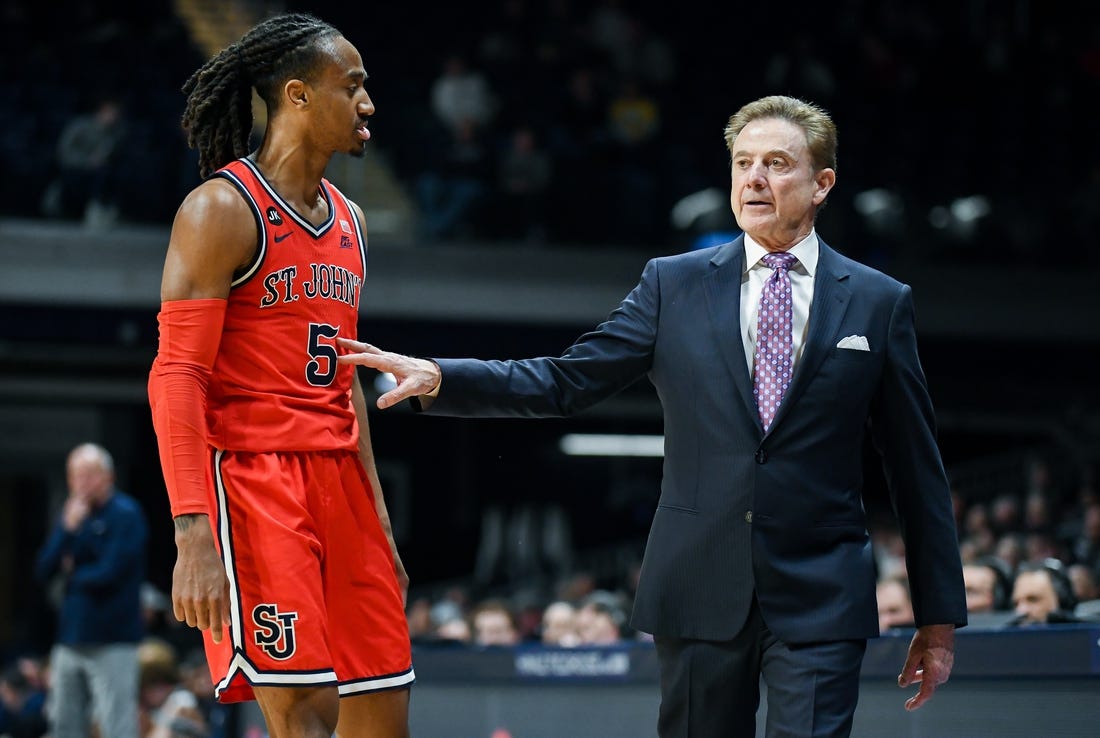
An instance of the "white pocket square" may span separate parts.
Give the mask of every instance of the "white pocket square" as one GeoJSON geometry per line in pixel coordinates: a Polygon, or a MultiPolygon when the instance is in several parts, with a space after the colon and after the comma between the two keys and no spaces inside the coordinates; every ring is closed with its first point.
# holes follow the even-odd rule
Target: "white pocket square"
{"type": "Polygon", "coordinates": [[[869,345],[866,336],[851,335],[840,340],[837,345],[837,349],[847,349],[865,351],[869,351],[869,345]]]}

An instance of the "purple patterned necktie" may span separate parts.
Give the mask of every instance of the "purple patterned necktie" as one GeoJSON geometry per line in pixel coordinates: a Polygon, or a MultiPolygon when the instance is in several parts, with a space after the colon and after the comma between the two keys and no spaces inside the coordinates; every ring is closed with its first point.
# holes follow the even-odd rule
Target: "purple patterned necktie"
{"type": "Polygon", "coordinates": [[[760,298],[757,326],[753,392],[764,431],[768,430],[780,406],[784,394],[790,383],[793,365],[792,320],[792,288],[788,271],[797,260],[795,256],[784,252],[766,254],[761,261],[774,270],[764,283],[760,298]]]}

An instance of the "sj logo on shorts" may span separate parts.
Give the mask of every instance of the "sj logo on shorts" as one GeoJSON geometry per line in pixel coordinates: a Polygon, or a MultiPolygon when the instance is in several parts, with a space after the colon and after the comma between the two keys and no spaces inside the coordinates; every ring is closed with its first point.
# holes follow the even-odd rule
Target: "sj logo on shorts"
{"type": "Polygon", "coordinates": [[[286,660],[294,654],[296,648],[295,635],[293,623],[298,617],[297,612],[279,612],[275,604],[262,603],[253,608],[252,616],[255,626],[254,635],[256,644],[261,648],[271,657],[278,660],[286,660]]]}

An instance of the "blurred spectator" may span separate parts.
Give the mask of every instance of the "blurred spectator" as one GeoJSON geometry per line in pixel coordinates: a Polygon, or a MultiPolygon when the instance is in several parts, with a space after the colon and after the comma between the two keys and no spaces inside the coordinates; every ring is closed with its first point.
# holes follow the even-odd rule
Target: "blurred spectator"
{"type": "Polygon", "coordinates": [[[1046,533],[1052,531],[1053,523],[1051,508],[1051,502],[1047,493],[1040,490],[1035,490],[1027,494],[1024,512],[1024,528],[1028,531],[1046,533]]]}
{"type": "Polygon", "coordinates": [[[512,605],[513,618],[517,633],[517,641],[539,641],[545,605],[545,600],[538,592],[537,588],[526,587],[512,593],[509,599],[512,605]]]}
{"type": "Polygon", "coordinates": [[[904,543],[896,526],[892,521],[875,519],[869,526],[871,534],[877,574],[879,579],[901,576],[905,576],[904,543]]]}
{"type": "Polygon", "coordinates": [[[592,152],[603,143],[606,136],[606,102],[595,71],[591,67],[582,65],[572,69],[565,88],[565,97],[552,122],[555,133],[554,144],[562,154],[572,157],[581,157],[592,152]]]}
{"type": "Polygon", "coordinates": [[[416,182],[416,194],[421,211],[424,236],[431,239],[450,239],[460,235],[473,235],[477,212],[488,192],[492,171],[491,155],[476,124],[470,120],[462,120],[447,132],[449,137],[435,167],[422,172],[416,182]]]}
{"type": "Polygon", "coordinates": [[[905,581],[899,578],[894,577],[879,580],[876,589],[876,596],[878,604],[879,630],[883,632],[899,628],[915,628],[915,617],[908,587],[905,581]]]}
{"type": "Polygon", "coordinates": [[[126,121],[120,104],[116,99],[106,98],[99,102],[94,111],[74,117],[62,131],[56,147],[57,176],[45,193],[42,207],[45,214],[50,217],[83,220],[86,225],[100,227],[113,223],[118,214],[120,193],[119,184],[125,174],[116,170],[115,162],[126,134],[126,121]]]}
{"type": "Polygon", "coordinates": [[[199,646],[186,653],[180,662],[180,676],[182,685],[196,698],[197,710],[207,730],[208,738],[235,738],[230,731],[232,706],[217,702],[214,696],[214,687],[204,649],[199,646]]]}
{"type": "Polygon", "coordinates": [[[548,147],[553,157],[554,170],[550,188],[548,208],[553,215],[550,224],[552,238],[568,242],[605,243],[615,226],[608,212],[610,183],[609,138],[607,127],[607,102],[601,75],[591,66],[580,64],[571,70],[563,90],[564,98],[557,106],[547,126],[548,147]]]}
{"type": "Polygon", "coordinates": [[[540,145],[532,128],[528,126],[519,126],[511,135],[508,147],[501,159],[497,176],[497,183],[501,198],[494,214],[495,227],[499,235],[536,243],[543,243],[547,236],[547,191],[552,175],[552,164],[549,155],[540,145]]]}
{"type": "Polygon", "coordinates": [[[139,645],[138,652],[140,671],[140,712],[143,738],[207,738],[209,734],[202,714],[200,710],[198,697],[189,690],[182,680],[178,665],[178,655],[170,644],[157,638],[147,638],[139,645]]]}
{"type": "Polygon", "coordinates": [[[1095,570],[1100,568],[1100,503],[1093,503],[1087,505],[1084,511],[1081,531],[1072,544],[1072,553],[1075,561],[1086,565],[1095,570]]]}
{"type": "Polygon", "coordinates": [[[473,640],[473,635],[468,621],[462,617],[455,617],[444,621],[437,626],[435,630],[435,636],[438,641],[460,643],[469,643],[473,640]]]}
{"type": "Polygon", "coordinates": [[[4,667],[0,674],[0,735],[9,738],[39,738],[47,732],[47,724],[44,709],[46,695],[44,689],[33,684],[15,662],[4,667]]]}
{"type": "Polygon", "coordinates": [[[1100,599],[1100,584],[1097,580],[1096,572],[1088,566],[1079,563],[1071,565],[1067,568],[1067,574],[1071,582],[1077,603],[1100,599]]]}
{"type": "Polygon", "coordinates": [[[469,618],[472,626],[473,636],[473,644],[481,646],[511,646],[520,642],[514,614],[511,608],[505,601],[498,599],[490,599],[482,602],[473,608],[469,618]]]}
{"type": "Polygon", "coordinates": [[[986,505],[980,502],[974,502],[967,507],[963,515],[963,524],[961,530],[964,537],[975,539],[990,532],[992,528],[990,510],[986,505]]]}
{"type": "Polygon", "coordinates": [[[443,70],[431,86],[430,98],[432,111],[451,131],[456,132],[468,126],[481,129],[490,123],[496,111],[496,103],[487,79],[483,74],[470,68],[465,57],[460,54],[452,54],[445,60],[443,70]]]}
{"type": "Polygon", "coordinates": [[[177,656],[173,648],[164,641],[157,638],[146,637],[138,644],[139,686],[139,705],[141,725],[140,732],[142,736],[148,737],[156,725],[156,712],[174,691],[180,687],[177,665],[177,656]]]}
{"type": "Polygon", "coordinates": [[[1011,609],[1011,572],[1004,562],[990,556],[978,558],[972,563],[964,564],[963,574],[968,613],[984,613],[1011,609]]]}
{"type": "Polygon", "coordinates": [[[597,590],[584,599],[576,614],[576,626],[581,645],[610,645],[622,641],[627,621],[627,608],[621,597],[614,593],[603,590],[597,590]]]}
{"type": "Polygon", "coordinates": [[[1028,461],[1027,470],[1027,491],[1029,496],[1036,493],[1044,495],[1048,494],[1052,488],[1053,482],[1052,470],[1049,463],[1045,460],[1035,456],[1028,461]]]}
{"type": "Polygon", "coordinates": [[[1025,545],[1022,536],[1016,533],[1006,533],[998,539],[994,551],[994,555],[1006,563],[1011,570],[1015,571],[1025,559],[1025,545]]]}
{"type": "Polygon", "coordinates": [[[50,658],[51,677],[49,710],[51,732],[57,737],[84,735],[94,715],[104,738],[137,738],[138,663],[136,646],[143,633],[140,592],[145,576],[147,526],[139,502],[115,488],[114,461],[105,448],[92,444],[81,444],[70,453],[67,462],[68,495],[57,524],[38,555],[35,574],[43,585],[60,575],[62,586],[57,641],[50,658]]]}
{"type": "Polygon", "coordinates": [[[414,641],[427,639],[434,635],[434,626],[431,615],[432,604],[429,597],[418,597],[410,600],[406,613],[410,639],[414,641]]]}
{"type": "Polygon", "coordinates": [[[995,533],[1001,534],[1020,530],[1022,523],[1022,516],[1019,502],[1016,496],[1009,494],[997,495],[992,504],[991,519],[992,527],[995,533]]]}
{"type": "Polygon", "coordinates": [[[1017,615],[1015,623],[1019,625],[1029,625],[1045,623],[1055,623],[1076,622],[1073,612],[1076,606],[1076,600],[1071,583],[1061,563],[1054,559],[1041,562],[1026,562],[1021,565],[1016,575],[1012,597],[1017,615]]]}
{"type": "Polygon", "coordinates": [[[611,144],[610,158],[611,174],[611,216],[616,229],[610,236],[617,242],[643,242],[667,222],[659,206],[660,192],[661,151],[656,143],[661,124],[661,112],[658,100],[646,92],[636,79],[625,79],[620,82],[619,89],[609,102],[607,127],[611,144]]]}
{"type": "Polygon", "coordinates": [[[659,104],[654,97],[644,92],[639,82],[631,77],[622,81],[616,95],[609,102],[607,112],[609,133],[613,141],[623,147],[625,159],[654,141],[660,128],[661,118],[659,104]]]}
{"type": "Polygon", "coordinates": [[[585,571],[579,571],[559,582],[556,588],[556,595],[558,599],[573,602],[579,602],[596,590],[596,578],[592,573],[585,571]]]}
{"type": "Polygon", "coordinates": [[[1063,549],[1050,533],[1038,532],[1032,532],[1025,535],[1024,541],[1025,551],[1025,560],[1034,562],[1049,559],[1065,559],[1065,554],[1063,549]]]}
{"type": "Polygon", "coordinates": [[[17,658],[15,662],[20,673],[25,679],[32,690],[45,694],[48,688],[49,680],[48,665],[46,659],[36,655],[24,655],[17,658]]]}
{"type": "Polygon", "coordinates": [[[432,627],[430,637],[440,641],[460,643],[469,643],[472,639],[472,632],[467,618],[464,611],[464,604],[452,597],[447,597],[432,605],[430,612],[430,616],[432,627]]]}
{"type": "Polygon", "coordinates": [[[557,600],[548,605],[544,610],[541,627],[540,639],[543,645],[563,647],[573,647],[579,645],[580,639],[577,627],[577,610],[569,601],[557,600]]]}

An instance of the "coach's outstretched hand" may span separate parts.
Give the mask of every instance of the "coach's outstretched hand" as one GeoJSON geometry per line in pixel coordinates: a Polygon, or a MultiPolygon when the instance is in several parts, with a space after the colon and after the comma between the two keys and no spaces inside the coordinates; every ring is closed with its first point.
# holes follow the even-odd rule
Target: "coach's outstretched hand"
{"type": "Polygon", "coordinates": [[[440,384],[441,376],[439,368],[434,362],[385,351],[371,345],[338,336],[336,341],[343,350],[350,352],[338,356],[338,362],[367,366],[393,375],[397,383],[395,388],[381,395],[377,400],[377,406],[383,410],[413,396],[434,395],[440,384]]]}

